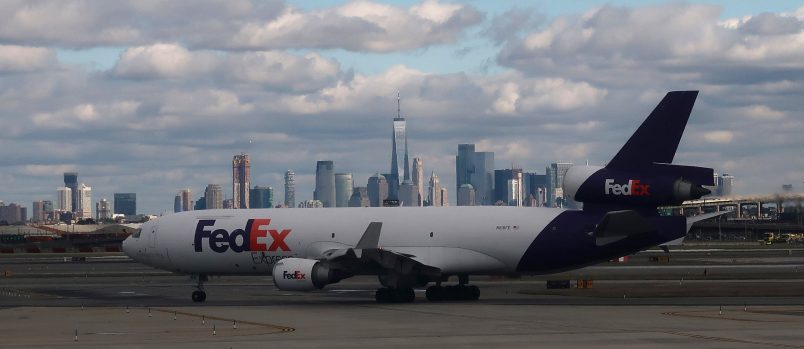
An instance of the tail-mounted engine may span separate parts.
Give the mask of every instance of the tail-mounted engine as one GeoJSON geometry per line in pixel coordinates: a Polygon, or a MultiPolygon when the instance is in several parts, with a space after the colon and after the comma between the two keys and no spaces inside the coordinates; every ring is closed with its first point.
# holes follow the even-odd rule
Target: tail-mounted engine
{"type": "Polygon", "coordinates": [[[612,204],[642,206],[648,206],[675,205],[687,200],[697,199],[712,192],[703,185],[713,185],[713,169],[707,168],[667,164],[653,164],[647,168],[627,170],[616,170],[604,167],[588,166],[573,166],[567,172],[564,178],[564,194],[578,202],[597,204],[612,204]]]}

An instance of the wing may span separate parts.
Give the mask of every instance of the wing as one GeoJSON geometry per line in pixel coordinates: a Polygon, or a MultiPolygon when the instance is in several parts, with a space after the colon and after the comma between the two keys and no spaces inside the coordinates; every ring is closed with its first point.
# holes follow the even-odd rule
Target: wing
{"type": "Polygon", "coordinates": [[[415,256],[379,248],[378,244],[382,227],[382,222],[371,222],[356,246],[352,248],[332,249],[324,252],[320,259],[327,261],[332,268],[353,275],[390,275],[403,278],[417,278],[434,279],[440,277],[441,272],[439,268],[427,265],[415,260],[415,256]]]}

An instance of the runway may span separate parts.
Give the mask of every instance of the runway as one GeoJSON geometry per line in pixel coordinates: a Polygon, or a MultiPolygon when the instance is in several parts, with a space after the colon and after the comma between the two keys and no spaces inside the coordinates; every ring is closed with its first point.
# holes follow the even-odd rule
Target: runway
{"type": "Polygon", "coordinates": [[[161,272],[113,255],[77,262],[54,256],[0,258],[2,269],[9,272],[0,285],[0,320],[4,347],[51,347],[55,346],[140,348],[167,345],[180,348],[307,347],[494,347],[562,347],[662,348],[673,346],[712,348],[804,348],[804,259],[799,252],[764,252],[709,251],[675,255],[667,265],[646,263],[651,253],[636,256],[629,265],[609,263],[564,274],[513,279],[484,277],[471,280],[482,289],[480,302],[431,303],[424,300],[423,292],[417,292],[417,301],[410,304],[376,304],[372,295],[378,284],[374,278],[358,277],[309,294],[276,290],[269,276],[212,278],[207,284],[208,301],[201,305],[189,301],[192,283],[189,277],[161,272]],[[592,289],[547,290],[544,280],[582,277],[595,280],[592,289]]]}

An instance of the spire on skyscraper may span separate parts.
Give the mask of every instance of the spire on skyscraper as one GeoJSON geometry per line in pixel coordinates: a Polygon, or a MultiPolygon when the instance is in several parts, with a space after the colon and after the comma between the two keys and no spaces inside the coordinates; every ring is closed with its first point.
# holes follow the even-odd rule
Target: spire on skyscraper
{"type": "Polygon", "coordinates": [[[411,179],[410,174],[409,160],[407,147],[406,120],[401,115],[401,94],[398,92],[397,100],[398,104],[398,115],[393,119],[392,148],[391,171],[386,178],[388,182],[389,190],[389,199],[398,199],[398,190],[400,182],[411,179]]]}

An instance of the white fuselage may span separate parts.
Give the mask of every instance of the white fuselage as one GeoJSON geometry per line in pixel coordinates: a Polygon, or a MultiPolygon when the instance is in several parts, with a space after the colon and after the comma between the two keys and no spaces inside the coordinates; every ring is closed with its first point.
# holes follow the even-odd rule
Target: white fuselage
{"type": "Polygon", "coordinates": [[[526,250],[542,230],[564,210],[548,208],[507,207],[470,207],[331,208],[317,209],[265,209],[192,211],[167,215],[144,224],[138,238],[133,237],[124,241],[124,251],[135,260],[163,269],[190,274],[270,274],[274,262],[289,257],[317,259],[326,251],[354,247],[371,222],[383,222],[378,247],[409,255],[415,260],[429,266],[440,268],[443,274],[496,274],[513,273],[526,250]],[[259,232],[246,244],[242,236],[229,240],[237,228],[245,231],[248,219],[271,219],[269,224],[251,230],[259,232]],[[197,237],[196,230],[206,230],[202,236],[197,237]],[[203,220],[206,225],[198,229],[203,220]]]}

